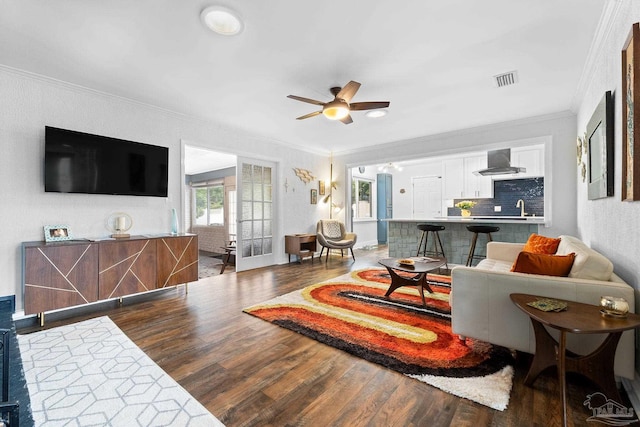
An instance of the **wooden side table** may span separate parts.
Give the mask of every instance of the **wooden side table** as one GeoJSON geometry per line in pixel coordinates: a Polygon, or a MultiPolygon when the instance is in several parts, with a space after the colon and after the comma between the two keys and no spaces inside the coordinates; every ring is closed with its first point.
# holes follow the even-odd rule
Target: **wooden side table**
{"type": "Polygon", "coordinates": [[[615,382],[614,369],[614,361],[617,345],[623,332],[640,326],[640,315],[630,313],[624,318],[616,318],[606,317],[601,314],[599,306],[567,301],[567,309],[560,312],[545,312],[526,304],[546,297],[523,294],[509,294],[515,305],[529,316],[535,333],[536,351],[524,384],[530,386],[542,371],[551,366],[557,366],[560,385],[563,411],[563,426],[567,425],[566,371],[576,372],[590,379],[601,388],[607,398],[622,402],[615,382]],[[580,356],[566,350],[566,333],[585,334],[609,334],[603,343],[589,355],[580,356]],[[560,331],[558,342],[549,334],[544,325],[560,331]]]}
{"type": "Polygon", "coordinates": [[[289,262],[291,262],[291,255],[296,255],[300,264],[305,257],[311,257],[312,261],[317,248],[316,239],[316,234],[296,234],[294,235],[285,235],[285,251],[289,256],[289,262]]]}

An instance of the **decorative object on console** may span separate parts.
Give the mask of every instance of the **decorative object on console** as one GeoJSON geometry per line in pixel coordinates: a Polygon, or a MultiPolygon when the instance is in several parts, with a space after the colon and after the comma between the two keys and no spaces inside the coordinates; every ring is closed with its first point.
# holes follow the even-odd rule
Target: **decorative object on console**
{"type": "Polygon", "coordinates": [[[71,238],[71,233],[69,227],[66,225],[48,225],[44,227],[44,234],[46,242],[50,242],[70,240],[71,238]]]}
{"type": "Polygon", "coordinates": [[[171,219],[171,234],[176,235],[178,234],[178,223],[177,212],[175,208],[174,207],[171,211],[172,214],[171,219]]]}
{"type": "Polygon", "coordinates": [[[622,102],[622,201],[635,201],[640,200],[640,138],[634,130],[640,129],[640,113],[635,111],[635,105],[639,105],[640,83],[640,24],[634,23],[622,51],[622,88],[621,92],[622,102]]]}
{"type": "Polygon", "coordinates": [[[124,212],[115,212],[108,216],[106,220],[105,227],[112,233],[111,237],[118,239],[119,238],[128,238],[131,236],[127,232],[132,228],[133,222],[131,216],[124,212]]]}
{"type": "Polygon", "coordinates": [[[613,173],[614,161],[614,133],[613,124],[614,118],[613,103],[611,91],[607,91],[598,105],[587,125],[588,156],[587,163],[588,198],[591,200],[613,196],[614,192],[613,173]]]}

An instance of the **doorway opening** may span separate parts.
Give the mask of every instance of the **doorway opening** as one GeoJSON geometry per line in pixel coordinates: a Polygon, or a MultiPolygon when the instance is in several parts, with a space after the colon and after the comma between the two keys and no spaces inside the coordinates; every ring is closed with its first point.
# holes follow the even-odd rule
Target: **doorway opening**
{"type": "MultiPolygon", "coordinates": [[[[197,234],[200,255],[199,264],[199,279],[221,273],[226,252],[224,248],[236,243],[237,237],[237,217],[236,174],[237,156],[187,144],[184,145],[184,185],[183,228],[186,232],[197,234]]],[[[236,257],[232,256],[224,270],[224,272],[234,271],[236,257]]]]}

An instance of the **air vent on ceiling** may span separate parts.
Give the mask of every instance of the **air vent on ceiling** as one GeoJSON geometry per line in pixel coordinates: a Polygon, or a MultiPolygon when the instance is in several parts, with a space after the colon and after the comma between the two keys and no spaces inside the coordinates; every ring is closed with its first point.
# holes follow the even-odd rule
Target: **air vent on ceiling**
{"type": "Polygon", "coordinates": [[[510,85],[512,85],[518,82],[518,78],[517,71],[510,71],[512,72],[505,73],[498,75],[494,76],[494,77],[497,87],[502,87],[510,85]]]}

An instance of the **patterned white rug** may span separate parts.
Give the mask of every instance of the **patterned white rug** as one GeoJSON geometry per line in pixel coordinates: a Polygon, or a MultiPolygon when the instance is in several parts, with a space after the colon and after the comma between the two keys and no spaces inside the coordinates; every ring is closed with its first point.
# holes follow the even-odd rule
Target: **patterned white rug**
{"type": "Polygon", "coordinates": [[[33,417],[37,426],[191,426],[224,426],[221,422],[157,365],[120,330],[108,317],[102,317],[69,325],[18,336],[19,345],[30,395],[33,417]]]}

